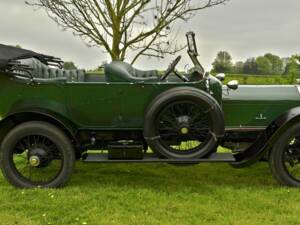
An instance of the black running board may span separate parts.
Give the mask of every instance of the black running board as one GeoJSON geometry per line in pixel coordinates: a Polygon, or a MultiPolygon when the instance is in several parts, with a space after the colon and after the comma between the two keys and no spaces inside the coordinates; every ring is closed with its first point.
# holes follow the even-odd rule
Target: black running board
{"type": "Polygon", "coordinates": [[[143,158],[141,159],[109,159],[107,154],[102,154],[88,153],[83,156],[82,162],[93,163],[164,163],[185,164],[192,164],[206,162],[214,163],[221,162],[228,162],[228,163],[236,161],[234,157],[231,153],[215,153],[211,155],[211,156],[207,158],[195,159],[170,159],[160,158],[153,154],[145,154],[143,158]]]}

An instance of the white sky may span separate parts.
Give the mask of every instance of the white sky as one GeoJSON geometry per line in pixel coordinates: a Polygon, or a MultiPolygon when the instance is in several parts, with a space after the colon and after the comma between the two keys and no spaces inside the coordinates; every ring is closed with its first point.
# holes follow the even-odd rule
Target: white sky
{"type": "MultiPolygon", "coordinates": [[[[200,11],[196,17],[187,24],[181,23],[180,31],[182,32],[178,37],[181,42],[185,44],[185,32],[192,30],[197,34],[197,42],[201,61],[207,69],[211,68],[211,64],[219,50],[227,50],[232,56],[235,61],[244,60],[249,57],[261,55],[268,52],[280,55],[282,57],[286,57],[300,52],[300,0],[232,0],[226,5],[208,9],[204,11],[200,11]]],[[[0,0],[0,43],[13,45],[19,44],[24,48],[51,55],[60,57],[66,61],[74,61],[79,67],[88,69],[97,67],[105,60],[109,60],[108,55],[98,48],[88,48],[78,37],[74,37],[71,32],[63,32],[57,26],[42,10],[36,11],[32,7],[26,6],[23,0],[0,0]]],[[[173,55],[162,60],[143,58],[136,63],[136,67],[143,69],[165,69],[174,57],[173,55]]],[[[185,51],[181,53],[183,59],[179,66],[182,69],[187,63],[191,63],[185,51]]]]}

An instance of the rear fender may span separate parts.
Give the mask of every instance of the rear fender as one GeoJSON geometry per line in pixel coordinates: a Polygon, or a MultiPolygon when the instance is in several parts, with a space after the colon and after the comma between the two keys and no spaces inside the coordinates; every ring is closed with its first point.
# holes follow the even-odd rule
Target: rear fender
{"type": "Polygon", "coordinates": [[[236,158],[236,162],[232,163],[232,166],[239,168],[245,167],[253,164],[261,159],[265,155],[267,151],[271,150],[273,146],[280,136],[293,125],[300,122],[300,106],[295,108],[291,109],[279,117],[269,125],[265,131],[263,131],[256,141],[247,149],[244,151],[233,156],[236,158]]]}
{"type": "Polygon", "coordinates": [[[43,121],[51,123],[55,125],[64,131],[72,141],[77,143],[76,138],[76,134],[77,130],[75,125],[73,123],[63,116],[58,114],[59,113],[52,112],[48,110],[36,108],[33,108],[29,110],[22,110],[9,113],[7,116],[0,121],[0,143],[1,143],[3,139],[10,130],[17,125],[24,122],[33,121],[43,121]]]}

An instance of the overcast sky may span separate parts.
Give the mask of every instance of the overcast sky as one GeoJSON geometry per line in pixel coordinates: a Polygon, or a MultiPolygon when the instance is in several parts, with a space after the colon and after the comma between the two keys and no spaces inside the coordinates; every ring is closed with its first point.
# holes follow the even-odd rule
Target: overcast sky
{"type": "MultiPolygon", "coordinates": [[[[185,32],[192,30],[197,34],[197,42],[201,61],[208,70],[211,66],[211,64],[219,50],[227,50],[232,56],[234,61],[243,60],[249,57],[261,55],[267,52],[271,52],[282,57],[286,57],[300,52],[300,0],[232,0],[224,6],[220,6],[212,8],[199,12],[197,16],[187,24],[181,23],[181,34],[177,37],[185,44],[185,32]]],[[[63,32],[57,26],[42,10],[36,11],[33,8],[26,6],[23,0],[0,0],[0,43],[13,45],[19,44],[24,48],[47,54],[61,57],[64,61],[74,61],[76,65],[82,68],[94,68],[102,62],[109,59],[108,55],[104,53],[99,48],[89,48],[78,38],[73,36],[71,32],[63,32]]],[[[143,69],[166,68],[169,63],[174,57],[170,56],[162,60],[152,59],[141,59],[135,64],[138,68],[143,69]]],[[[184,58],[179,66],[183,68],[185,64],[190,63],[189,59],[185,51],[180,53],[184,58]]]]}

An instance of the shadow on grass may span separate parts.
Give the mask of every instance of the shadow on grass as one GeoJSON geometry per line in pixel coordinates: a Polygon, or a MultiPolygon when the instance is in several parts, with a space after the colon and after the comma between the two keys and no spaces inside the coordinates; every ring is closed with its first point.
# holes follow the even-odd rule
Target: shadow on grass
{"type": "Polygon", "coordinates": [[[265,188],[270,188],[279,187],[273,178],[267,163],[259,163],[251,167],[242,169],[235,169],[226,164],[202,164],[191,166],[176,166],[165,164],[86,164],[78,162],[71,181],[68,185],[73,186],[88,187],[89,189],[110,188],[116,187],[120,188],[147,189],[157,191],[174,192],[186,190],[190,192],[195,192],[212,191],[213,187],[221,186],[236,189],[247,189],[256,187],[265,188]]]}

